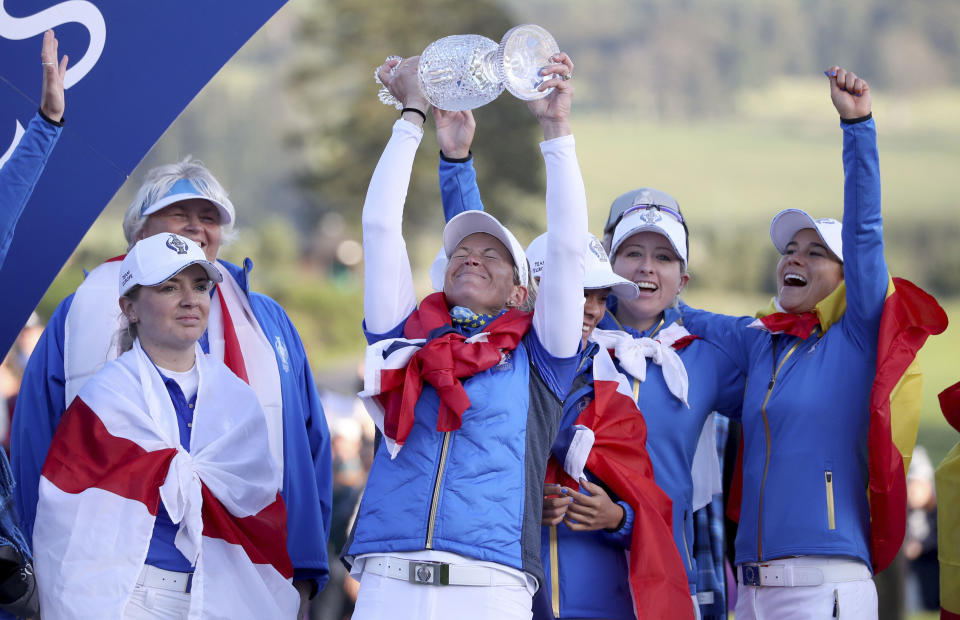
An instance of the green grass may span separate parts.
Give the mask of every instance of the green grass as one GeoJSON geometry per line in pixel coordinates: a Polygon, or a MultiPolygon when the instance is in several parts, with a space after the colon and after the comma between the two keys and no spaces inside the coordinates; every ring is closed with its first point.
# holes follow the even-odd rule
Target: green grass
{"type": "MultiPolygon", "coordinates": [[[[835,118],[827,118],[818,123],[791,123],[770,119],[693,123],[660,124],[638,119],[591,116],[574,120],[578,154],[586,183],[592,231],[601,230],[610,202],[621,193],[640,186],[652,186],[675,196],[693,226],[709,220],[755,219],[765,225],[776,211],[786,208],[801,208],[822,216],[840,217],[842,209],[841,133],[835,118]]],[[[952,182],[960,165],[960,151],[953,146],[960,142],[960,128],[935,134],[924,132],[915,133],[885,127],[882,118],[877,118],[885,213],[896,220],[907,209],[911,215],[956,213],[957,195],[952,182]]]]}

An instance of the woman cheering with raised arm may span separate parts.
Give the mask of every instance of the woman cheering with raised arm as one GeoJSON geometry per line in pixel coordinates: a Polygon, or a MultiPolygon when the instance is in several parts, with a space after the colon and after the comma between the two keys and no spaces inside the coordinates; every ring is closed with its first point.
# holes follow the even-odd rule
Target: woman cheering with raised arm
{"type": "Polygon", "coordinates": [[[363,213],[365,268],[365,329],[369,343],[363,396],[385,439],[379,447],[345,556],[361,583],[355,618],[530,618],[532,597],[543,578],[539,557],[542,486],[546,462],[559,423],[562,401],[575,374],[581,335],[583,291],[566,283],[583,279],[583,241],[586,235],[586,199],[569,125],[572,61],[561,52],[541,72],[557,76],[544,81],[541,90],[555,89],[545,98],[527,103],[543,128],[542,150],[547,169],[547,251],[551,262],[534,301],[527,258],[516,238],[491,215],[472,211],[453,218],[443,229],[443,248],[448,259],[442,292],[427,297],[417,306],[401,226],[407,186],[428,105],[417,85],[417,57],[404,60],[392,75],[393,60],[381,67],[380,78],[405,108],[370,182],[363,213]]]}

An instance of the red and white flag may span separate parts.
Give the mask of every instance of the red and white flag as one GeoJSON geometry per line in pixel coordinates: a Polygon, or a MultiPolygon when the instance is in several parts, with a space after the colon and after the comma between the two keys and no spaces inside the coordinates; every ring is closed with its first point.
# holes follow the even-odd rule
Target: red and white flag
{"type": "Polygon", "coordinates": [[[172,520],[180,525],[174,544],[195,567],[189,618],[275,618],[296,616],[300,598],[292,584],[293,570],[286,549],[286,511],[279,493],[281,475],[270,454],[265,417],[252,390],[220,362],[204,355],[197,346],[197,366],[200,378],[189,452],[180,446],[176,413],[159,373],[137,342],[132,350],[113,361],[86,383],[58,426],[42,474],[34,540],[35,567],[44,618],[122,617],[146,557],[161,499],[172,520]]]}
{"type": "Polygon", "coordinates": [[[693,618],[693,613],[683,561],[673,540],[671,499],[655,483],[653,468],[646,447],[647,429],[626,378],[618,372],[606,349],[601,348],[593,359],[594,398],[577,419],[578,431],[564,455],[562,465],[553,454],[548,462],[545,482],[562,484],[576,489],[585,467],[634,510],[634,520],[629,557],[629,579],[636,617],[640,620],[651,618],[693,618]]]}

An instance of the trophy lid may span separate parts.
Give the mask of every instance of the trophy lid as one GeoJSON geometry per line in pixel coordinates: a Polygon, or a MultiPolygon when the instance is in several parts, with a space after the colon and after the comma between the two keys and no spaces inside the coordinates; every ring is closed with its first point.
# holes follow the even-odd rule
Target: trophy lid
{"type": "Polygon", "coordinates": [[[497,64],[500,79],[508,91],[520,100],[533,100],[542,98],[552,93],[552,88],[542,92],[536,89],[549,77],[538,75],[541,68],[553,62],[549,59],[560,51],[558,44],[549,32],[540,26],[532,24],[525,24],[514,27],[506,33],[499,44],[497,64]]]}

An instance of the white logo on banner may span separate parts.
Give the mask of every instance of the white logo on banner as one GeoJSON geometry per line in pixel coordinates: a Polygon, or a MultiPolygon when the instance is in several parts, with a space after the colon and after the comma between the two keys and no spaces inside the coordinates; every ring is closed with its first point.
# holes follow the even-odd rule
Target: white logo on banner
{"type": "MultiPolygon", "coordinates": [[[[101,56],[106,40],[106,26],[103,16],[93,3],[85,0],[67,0],[27,17],[14,17],[8,14],[4,4],[4,0],[0,0],[0,37],[12,40],[24,40],[41,34],[47,30],[68,23],[77,22],[86,28],[91,39],[85,54],[68,69],[64,81],[65,88],[69,89],[91,71],[101,56]]],[[[25,131],[19,120],[15,120],[15,137],[0,159],[0,167],[8,159],[25,131]]]]}

